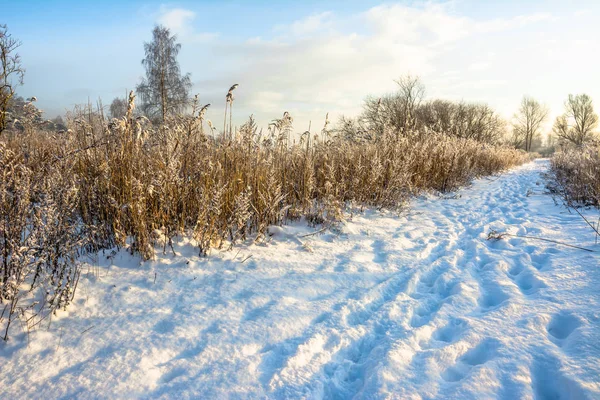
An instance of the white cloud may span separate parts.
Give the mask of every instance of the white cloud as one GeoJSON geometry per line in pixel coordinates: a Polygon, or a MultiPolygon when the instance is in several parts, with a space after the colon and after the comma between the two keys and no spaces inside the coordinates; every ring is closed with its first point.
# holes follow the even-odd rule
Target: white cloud
{"type": "MultiPolygon", "coordinates": [[[[539,38],[525,32],[527,27],[544,22],[557,21],[550,13],[536,13],[503,19],[477,20],[456,14],[446,5],[428,3],[423,6],[408,6],[388,3],[345,18],[331,11],[312,15],[287,24],[273,26],[273,37],[250,37],[242,41],[215,40],[205,46],[205,54],[217,63],[209,73],[203,66],[203,78],[211,82],[203,82],[195,88],[206,101],[221,104],[225,92],[232,83],[238,83],[235,116],[240,119],[254,113],[263,125],[285,111],[290,111],[299,127],[307,126],[310,119],[314,128],[328,111],[332,120],[341,114],[353,114],[359,111],[362,101],[367,94],[377,95],[394,90],[393,80],[406,73],[421,75],[431,96],[442,95],[450,98],[489,102],[503,110],[511,107],[498,103],[512,97],[506,91],[516,78],[522,87],[516,86],[515,105],[524,92],[535,94],[535,80],[527,81],[523,76],[543,61],[545,50],[539,38]],[[515,71],[514,60],[519,57],[520,67],[515,71]]],[[[194,14],[180,8],[162,14],[179,32],[183,43],[193,43],[199,35],[193,28],[194,14]]],[[[206,57],[195,51],[197,59],[191,66],[201,65],[206,57]]],[[[218,108],[209,111],[219,114],[218,108]]]]}
{"type": "Polygon", "coordinates": [[[392,1],[353,13],[339,7],[324,13],[309,14],[281,25],[281,12],[276,19],[261,4],[253,8],[254,15],[231,13],[228,8],[188,1],[186,6],[141,7],[134,24],[113,26],[108,15],[102,15],[102,30],[93,27],[77,34],[67,31],[62,39],[40,42],[26,40],[22,50],[28,69],[25,85],[19,91],[37,95],[41,106],[55,114],[89,98],[101,97],[106,101],[134,87],[143,71],[139,62],[143,55],[142,42],[148,40],[152,23],[163,23],[172,29],[183,46],[179,59],[183,72],[191,72],[195,84],[194,93],[199,93],[203,103],[213,103],[208,117],[215,121],[221,121],[226,90],[234,83],[238,83],[234,116],[238,121],[254,113],[262,124],[288,111],[292,113],[299,129],[303,129],[311,119],[314,127],[320,126],[327,111],[332,120],[341,113],[350,114],[358,113],[365,95],[377,96],[395,89],[393,80],[406,73],[420,75],[426,84],[428,97],[487,102],[511,116],[525,92],[549,104],[555,116],[561,111],[568,93],[587,93],[600,103],[600,83],[596,68],[600,61],[600,41],[594,40],[600,7],[597,1],[587,0],[577,7],[558,1],[527,5],[534,11],[519,15],[511,5],[498,3],[497,8],[503,18],[482,18],[471,13],[478,0],[404,1],[392,1]],[[260,17],[261,32],[252,30],[260,17]],[[85,87],[88,92],[68,91],[85,87]]]}
{"type": "Polygon", "coordinates": [[[549,13],[535,13],[530,15],[521,15],[508,19],[496,19],[485,21],[475,23],[476,31],[483,33],[504,31],[507,30],[522,27],[531,24],[541,22],[555,21],[558,19],[549,13]]]}
{"type": "Polygon", "coordinates": [[[218,34],[214,33],[200,32],[195,32],[193,23],[196,18],[196,12],[187,9],[177,8],[170,9],[164,6],[161,6],[157,20],[158,23],[163,25],[179,36],[179,38],[189,41],[204,42],[212,40],[218,37],[218,34]]]}
{"type": "Polygon", "coordinates": [[[491,63],[485,62],[477,62],[468,66],[468,70],[471,71],[483,71],[489,68],[490,64],[491,63]]]}
{"type": "Polygon", "coordinates": [[[168,9],[163,6],[161,9],[160,15],[158,18],[158,22],[163,25],[175,32],[180,32],[189,29],[189,24],[196,18],[196,13],[190,10],[183,9],[179,8],[172,9],[168,9]]]}
{"type": "Polygon", "coordinates": [[[293,109],[297,113],[296,120],[306,124],[308,119],[321,118],[329,111],[334,118],[341,113],[355,113],[365,95],[393,90],[394,86],[393,80],[408,72],[420,74],[432,73],[435,69],[433,61],[443,46],[466,34],[467,24],[464,18],[448,16],[442,13],[442,9],[436,6],[415,9],[399,6],[379,6],[353,17],[360,26],[364,27],[369,31],[360,33],[342,31],[344,21],[337,20],[332,13],[318,14],[292,23],[287,26],[277,25],[276,31],[293,35],[269,41],[256,37],[242,45],[223,49],[223,56],[230,57],[235,53],[244,63],[238,81],[246,83],[245,88],[240,86],[239,107],[247,108],[247,112],[272,113],[276,110],[293,109]],[[277,93],[277,97],[265,98],[266,94],[277,93]],[[319,31],[318,37],[310,34],[319,31]]]}
{"type": "Polygon", "coordinates": [[[274,27],[274,32],[281,34],[285,37],[290,36],[300,37],[322,32],[333,27],[334,22],[333,19],[333,14],[330,12],[323,12],[318,14],[314,14],[302,19],[293,22],[292,24],[286,25],[279,24],[274,27]]]}
{"type": "Polygon", "coordinates": [[[281,111],[281,105],[284,100],[284,94],[280,92],[272,91],[259,91],[254,94],[250,103],[250,106],[255,107],[256,109],[275,114],[281,111]]]}
{"type": "Polygon", "coordinates": [[[453,16],[447,12],[446,6],[442,5],[429,4],[423,8],[416,8],[399,5],[381,5],[368,10],[364,15],[366,20],[377,35],[405,43],[410,43],[432,45],[442,44],[454,41],[468,34],[469,20],[463,17],[453,16]]]}

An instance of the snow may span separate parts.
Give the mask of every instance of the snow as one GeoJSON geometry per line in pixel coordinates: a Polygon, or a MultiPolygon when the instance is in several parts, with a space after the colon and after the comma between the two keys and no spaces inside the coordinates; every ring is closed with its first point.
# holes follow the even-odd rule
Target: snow
{"type": "Polygon", "coordinates": [[[433,398],[571,399],[600,398],[600,246],[581,218],[557,204],[544,191],[543,174],[549,163],[541,159],[496,177],[479,180],[451,196],[424,195],[399,214],[371,210],[355,215],[338,229],[304,237],[315,229],[303,223],[269,229],[274,236],[265,244],[249,244],[199,259],[195,246],[182,238],[175,247],[177,255],[159,253],[157,260],[143,263],[125,251],[101,254],[85,268],[74,305],[53,319],[51,324],[27,335],[14,330],[11,341],[0,345],[0,398],[368,398],[428,399],[433,398]],[[545,238],[593,249],[593,253],[541,241],[513,237],[495,241],[486,240],[490,230],[545,238]]]}

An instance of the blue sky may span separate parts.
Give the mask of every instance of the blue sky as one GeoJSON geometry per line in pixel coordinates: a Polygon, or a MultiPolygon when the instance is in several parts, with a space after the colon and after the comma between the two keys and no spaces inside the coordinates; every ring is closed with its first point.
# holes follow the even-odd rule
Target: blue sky
{"type": "Polygon", "coordinates": [[[48,116],[60,115],[75,105],[100,98],[106,103],[136,86],[142,75],[143,42],[149,40],[153,24],[163,23],[176,32],[182,45],[180,61],[183,72],[191,72],[195,93],[199,93],[202,101],[215,104],[208,115],[218,122],[225,93],[231,84],[239,83],[234,114],[239,121],[254,113],[263,124],[287,111],[295,116],[297,129],[305,130],[309,120],[320,127],[327,112],[334,116],[357,113],[365,96],[371,94],[376,96],[394,89],[393,80],[406,73],[420,75],[426,86],[428,97],[488,102],[509,119],[524,94],[532,95],[549,106],[554,116],[561,111],[562,103],[569,93],[588,92],[600,104],[600,40],[600,1],[475,1],[471,0],[382,2],[378,1],[283,1],[276,4],[268,1],[183,1],[174,3],[143,1],[34,1],[20,0],[5,3],[0,19],[23,44],[20,51],[26,69],[25,84],[18,92],[24,96],[35,95],[48,116]]]}

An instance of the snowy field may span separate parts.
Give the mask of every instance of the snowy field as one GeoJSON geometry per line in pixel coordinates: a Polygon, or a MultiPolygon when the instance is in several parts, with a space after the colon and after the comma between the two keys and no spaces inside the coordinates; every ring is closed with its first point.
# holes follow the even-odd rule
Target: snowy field
{"type": "Polygon", "coordinates": [[[176,247],[177,256],[160,254],[156,261],[142,263],[125,252],[100,254],[84,271],[75,303],[49,325],[29,335],[15,333],[7,344],[0,343],[0,398],[218,398],[370,398],[428,399],[432,398],[569,399],[600,399],[600,254],[529,239],[486,240],[489,230],[542,237],[600,250],[591,231],[579,216],[570,213],[544,193],[543,173],[548,161],[537,161],[496,177],[478,180],[473,185],[445,198],[430,195],[417,198],[401,215],[371,211],[355,215],[338,230],[300,238],[312,230],[303,224],[274,229],[270,243],[236,247],[232,251],[214,252],[209,259],[197,258],[197,249],[182,240],[176,247]]]}

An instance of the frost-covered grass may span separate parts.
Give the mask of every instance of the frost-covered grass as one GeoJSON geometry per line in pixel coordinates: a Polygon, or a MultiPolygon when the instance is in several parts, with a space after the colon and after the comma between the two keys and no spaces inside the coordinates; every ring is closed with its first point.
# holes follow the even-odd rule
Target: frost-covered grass
{"type": "Polygon", "coordinates": [[[399,213],[369,208],[339,224],[337,229],[306,236],[317,230],[300,221],[281,227],[270,226],[266,241],[242,243],[232,250],[215,250],[210,257],[199,257],[196,245],[188,239],[174,238],[175,255],[158,245],[156,259],[145,261],[125,250],[101,252],[86,261],[73,305],[28,336],[17,331],[9,342],[0,345],[0,398],[313,398],[592,399],[600,397],[600,271],[597,245],[579,216],[568,212],[544,192],[547,161],[536,161],[497,177],[477,180],[474,184],[444,197],[424,192],[399,213]],[[597,252],[587,252],[533,239],[511,238],[498,241],[486,240],[491,230],[582,245],[597,252]]]}
{"type": "Polygon", "coordinates": [[[4,138],[0,144],[0,328],[8,338],[11,329],[20,330],[20,325],[10,325],[18,318],[26,330],[33,329],[48,312],[69,306],[76,290],[80,271],[76,260],[83,254],[92,254],[102,249],[125,248],[147,260],[155,257],[157,244],[162,243],[162,253],[173,251],[173,240],[178,237],[192,237],[198,255],[205,256],[213,249],[225,249],[247,240],[260,241],[265,239],[268,226],[279,225],[302,218],[311,225],[330,225],[343,219],[347,207],[395,208],[426,190],[449,191],[467,183],[475,177],[492,174],[527,161],[527,155],[517,150],[444,135],[402,134],[390,131],[370,141],[359,141],[340,136],[326,126],[319,135],[306,133],[294,140],[289,113],[274,122],[266,133],[260,132],[251,119],[237,131],[218,137],[204,130],[202,113],[171,118],[163,124],[155,126],[142,117],[133,117],[133,94],[124,119],[109,121],[89,110],[69,116],[69,131],[51,134],[33,129],[4,138]]]}
{"type": "Polygon", "coordinates": [[[568,147],[557,153],[553,156],[551,165],[554,176],[557,182],[557,188],[569,203],[600,206],[600,146],[587,145],[582,147],[568,147]]]}

